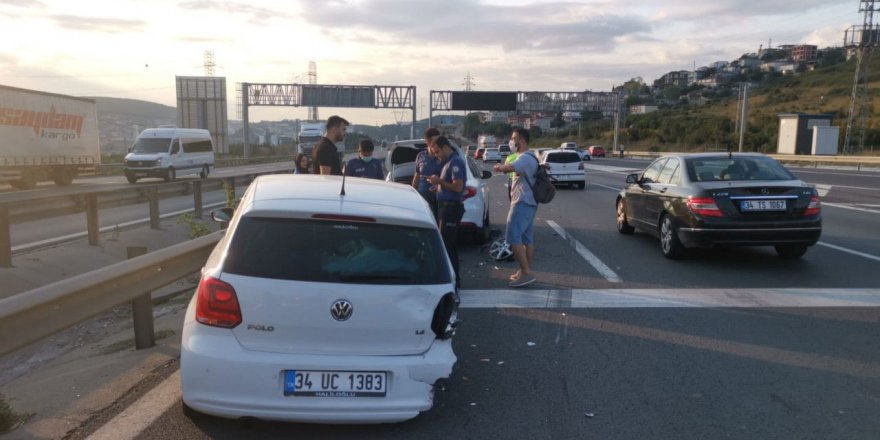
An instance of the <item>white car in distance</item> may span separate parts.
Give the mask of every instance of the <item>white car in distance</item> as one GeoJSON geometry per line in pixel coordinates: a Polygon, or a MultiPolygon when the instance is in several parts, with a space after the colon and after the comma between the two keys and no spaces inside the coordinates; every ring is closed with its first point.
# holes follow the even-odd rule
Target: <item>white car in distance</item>
{"type": "Polygon", "coordinates": [[[342,176],[273,175],[258,177],[247,190],[234,213],[228,208],[212,212],[213,219],[228,222],[226,233],[207,260],[197,292],[187,308],[182,337],[180,374],[184,412],[192,417],[203,413],[222,417],[324,423],[379,423],[405,421],[432,407],[434,382],[449,376],[456,359],[451,342],[457,320],[458,297],[453,270],[431,211],[418,193],[410,186],[369,179],[346,178],[344,194],[342,176]]]}
{"type": "Polygon", "coordinates": [[[548,174],[555,184],[568,184],[583,190],[586,185],[586,171],[582,160],[576,151],[559,149],[553,150],[545,151],[541,158],[541,163],[548,166],[548,174]]]}

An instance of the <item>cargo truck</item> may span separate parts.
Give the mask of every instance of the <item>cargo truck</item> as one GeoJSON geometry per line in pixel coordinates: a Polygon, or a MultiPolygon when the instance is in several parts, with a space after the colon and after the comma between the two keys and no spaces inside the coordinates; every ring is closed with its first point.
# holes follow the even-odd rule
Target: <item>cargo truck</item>
{"type": "Polygon", "coordinates": [[[32,189],[41,181],[53,181],[58,185],[69,185],[78,174],[85,171],[93,171],[100,163],[100,153],[97,120],[96,104],[94,100],[0,85],[0,179],[19,189],[32,189]]]}
{"type": "Polygon", "coordinates": [[[301,122],[299,129],[297,143],[297,152],[302,154],[311,155],[315,144],[322,138],[325,128],[325,123],[319,122],[301,122]]]}

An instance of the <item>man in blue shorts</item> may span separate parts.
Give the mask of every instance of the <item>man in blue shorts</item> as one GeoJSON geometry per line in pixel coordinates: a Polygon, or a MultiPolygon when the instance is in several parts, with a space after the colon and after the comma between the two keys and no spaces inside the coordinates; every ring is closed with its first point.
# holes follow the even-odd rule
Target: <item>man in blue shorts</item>
{"type": "Polygon", "coordinates": [[[439,223],[442,238],[455,272],[456,280],[456,286],[460,286],[459,261],[457,248],[458,228],[464,213],[464,206],[462,201],[467,175],[467,166],[464,160],[452,146],[447,138],[439,135],[434,141],[433,145],[442,163],[442,169],[439,175],[432,175],[428,177],[429,183],[437,187],[437,200],[439,223]]]}
{"type": "Polygon", "coordinates": [[[537,210],[537,204],[532,191],[539,164],[537,157],[529,150],[529,132],[522,128],[516,128],[512,136],[512,141],[516,146],[517,158],[513,163],[503,165],[497,164],[492,168],[496,172],[505,173],[516,172],[516,177],[511,188],[511,205],[507,220],[507,230],[506,239],[520,268],[510,278],[509,287],[521,287],[533,283],[536,279],[531,272],[534,252],[534,240],[533,225],[537,210]]]}

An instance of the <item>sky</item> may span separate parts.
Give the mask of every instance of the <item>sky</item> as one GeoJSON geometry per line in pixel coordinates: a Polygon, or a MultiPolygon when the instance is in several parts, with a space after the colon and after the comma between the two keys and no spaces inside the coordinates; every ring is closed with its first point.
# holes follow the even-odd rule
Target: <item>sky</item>
{"type": "MultiPolygon", "coordinates": [[[[427,117],[429,90],[463,90],[466,76],[471,75],[475,91],[606,91],[636,76],[650,82],[671,70],[688,70],[722,60],[729,61],[772,44],[813,44],[821,47],[842,46],[845,29],[863,22],[858,0],[626,0],[545,1],[541,0],[232,0],[226,1],[204,0],[0,0],[0,84],[78,96],[103,96],[139,99],[175,106],[175,76],[203,76],[205,50],[214,51],[215,76],[227,77],[230,119],[236,119],[235,83],[308,83],[308,62],[316,62],[318,84],[417,86],[419,119],[427,117]]],[[[360,125],[412,120],[411,111],[320,108],[321,118],[337,113],[360,125]]],[[[306,119],[308,109],[251,107],[250,120],[306,119]]]]}

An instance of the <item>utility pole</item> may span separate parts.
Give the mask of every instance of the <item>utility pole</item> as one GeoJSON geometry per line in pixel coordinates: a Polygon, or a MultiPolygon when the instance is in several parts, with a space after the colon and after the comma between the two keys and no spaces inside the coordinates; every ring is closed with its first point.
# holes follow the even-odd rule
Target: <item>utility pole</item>
{"type": "Polygon", "coordinates": [[[744,83],[742,87],[742,113],[740,118],[741,124],[740,129],[739,148],[738,152],[743,152],[743,148],[744,138],[747,126],[748,112],[748,99],[749,83],[744,83]]]}
{"type": "Polygon", "coordinates": [[[874,23],[874,13],[880,11],[874,0],[861,0],[859,11],[863,13],[863,24],[859,26],[852,26],[845,33],[844,46],[849,50],[854,50],[857,59],[850,105],[844,141],[844,154],[851,154],[864,149],[865,135],[870,102],[869,95],[869,63],[873,48],[880,44],[880,27],[874,23]],[[853,145],[853,131],[854,125],[858,138],[857,147],[853,145]]]}
{"type": "Polygon", "coordinates": [[[464,79],[465,82],[461,84],[465,87],[465,91],[472,91],[474,86],[477,84],[473,81],[474,79],[471,75],[469,71],[467,75],[464,79]]]}
{"type": "Polygon", "coordinates": [[[203,64],[204,70],[204,75],[208,77],[213,77],[215,73],[215,67],[216,67],[214,55],[214,50],[204,50],[204,60],[203,64]]]}
{"type": "MultiPolygon", "coordinates": [[[[317,83],[316,63],[310,60],[308,73],[309,79],[309,84],[312,85],[318,84],[317,83]]],[[[309,120],[315,122],[319,121],[318,110],[317,106],[309,107],[308,116],[309,120]]]]}
{"type": "Polygon", "coordinates": [[[612,155],[618,150],[619,132],[621,107],[620,102],[620,92],[614,95],[615,110],[614,113],[614,132],[612,150],[612,155]]]}

